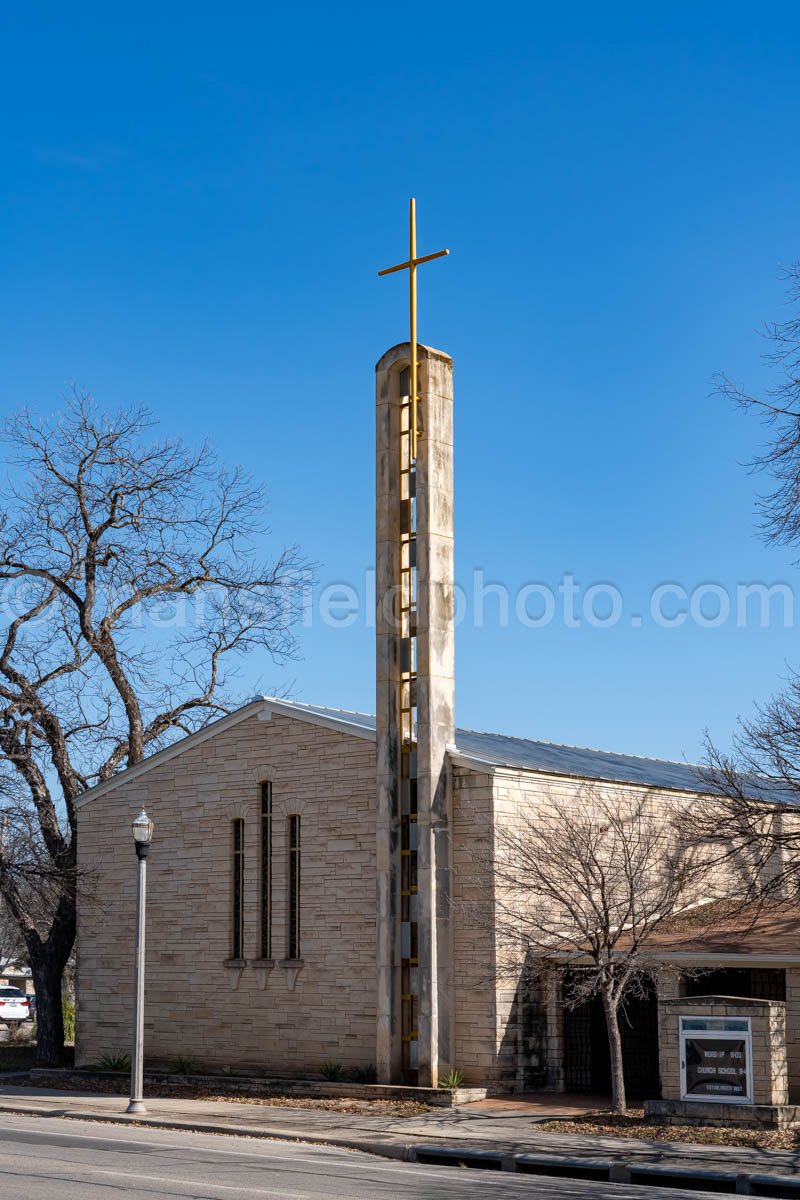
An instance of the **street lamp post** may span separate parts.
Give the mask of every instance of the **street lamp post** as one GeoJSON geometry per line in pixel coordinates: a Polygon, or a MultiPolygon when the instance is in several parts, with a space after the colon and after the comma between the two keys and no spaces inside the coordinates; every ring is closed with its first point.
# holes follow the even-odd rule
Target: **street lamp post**
{"type": "Polygon", "coordinates": [[[143,1101],[143,1035],[144,1013],[146,874],[146,860],[153,834],[154,825],[143,809],[132,825],[133,834],[138,863],[137,888],[135,977],[133,1049],[131,1064],[131,1094],[127,1114],[143,1114],[147,1111],[143,1101]]]}

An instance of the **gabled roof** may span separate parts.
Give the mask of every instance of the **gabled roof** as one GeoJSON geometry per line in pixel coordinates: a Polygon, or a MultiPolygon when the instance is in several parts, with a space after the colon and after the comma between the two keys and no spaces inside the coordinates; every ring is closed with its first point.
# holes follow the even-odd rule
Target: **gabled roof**
{"type": "Polygon", "coordinates": [[[483,732],[458,730],[456,734],[456,750],[467,758],[516,769],[614,782],[621,782],[681,791],[696,792],[705,790],[698,768],[692,764],[628,755],[595,749],[537,741],[483,732]]]}
{"type": "MultiPolygon", "coordinates": [[[[628,755],[469,730],[457,729],[455,744],[448,748],[453,761],[476,770],[492,771],[502,769],[629,784],[694,793],[705,791],[699,768],[690,764],[628,755]]],[[[151,756],[146,760],[87,791],[78,803],[79,808],[91,799],[133,779],[255,714],[267,720],[272,712],[332,728],[370,741],[375,739],[375,715],[267,697],[257,697],[240,708],[151,756]]]]}
{"type": "Polygon", "coordinates": [[[0,975],[5,976],[11,975],[18,976],[30,977],[32,973],[30,968],[18,960],[10,958],[0,958],[0,975]]]}
{"type": "MultiPolygon", "coordinates": [[[[614,782],[622,782],[683,791],[696,792],[704,790],[698,768],[690,764],[634,756],[457,728],[451,755],[475,767],[505,768],[614,782]]],[[[283,708],[290,714],[311,716],[345,725],[374,737],[375,715],[286,701],[268,701],[278,712],[283,708]]]]}

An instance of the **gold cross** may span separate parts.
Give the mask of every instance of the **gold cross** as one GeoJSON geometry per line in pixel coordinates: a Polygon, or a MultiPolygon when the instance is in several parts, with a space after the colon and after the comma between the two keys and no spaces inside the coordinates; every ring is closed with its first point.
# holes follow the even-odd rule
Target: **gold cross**
{"type": "Polygon", "coordinates": [[[417,384],[418,365],[417,360],[417,291],[416,268],[421,264],[450,254],[448,249],[420,257],[416,256],[416,229],[415,198],[410,198],[409,248],[409,260],[378,272],[381,277],[405,269],[409,269],[410,348],[409,395],[411,409],[410,420],[411,444],[411,457],[416,460],[417,446],[417,407],[418,403],[417,384]]]}

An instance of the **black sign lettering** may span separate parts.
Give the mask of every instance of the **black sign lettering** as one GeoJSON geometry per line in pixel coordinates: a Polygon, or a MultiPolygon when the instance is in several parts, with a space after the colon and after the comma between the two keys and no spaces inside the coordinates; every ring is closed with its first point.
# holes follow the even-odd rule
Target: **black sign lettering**
{"type": "Polygon", "coordinates": [[[723,1101],[727,1098],[748,1098],[747,1070],[747,1043],[744,1039],[728,1038],[711,1039],[687,1037],[685,1041],[685,1094],[690,1097],[713,1099],[723,1101]]]}

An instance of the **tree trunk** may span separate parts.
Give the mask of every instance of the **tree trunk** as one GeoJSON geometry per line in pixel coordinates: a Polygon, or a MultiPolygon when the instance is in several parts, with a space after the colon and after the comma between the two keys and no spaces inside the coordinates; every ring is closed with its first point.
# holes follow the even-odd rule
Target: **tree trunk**
{"type": "Polygon", "coordinates": [[[41,962],[31,966],[35,989],[36,1001],[37,1044],[36,1058],[38,1064],[61,1065],[64,1059],[64,1033],[62,1003],[62,968],[47,956],[41,962]]]}
{"type": "Polygon", "coordinates": [[[43,942],[35,933],[26,939],[36,998],[37,1046],[36,1059],[39,1064],[60,1065],[64,1062],[64,1032],[62,1002],[63,974],[73,948],[75,937],[75,897],[73,888],[69,887],[59,900],[47,940],[43,942]]]}
{"type": "Polygon", "coordinates": [[[612,1094],[612,1108],[615,1113],[622,1114],[626,1112],[626,1097],[624,1077],[622,1045],[618,1019],[618,1007],[614,1002],[611,994],[604,991],[602,997],[608,1036],[610,1056],[612,1094]]]}

